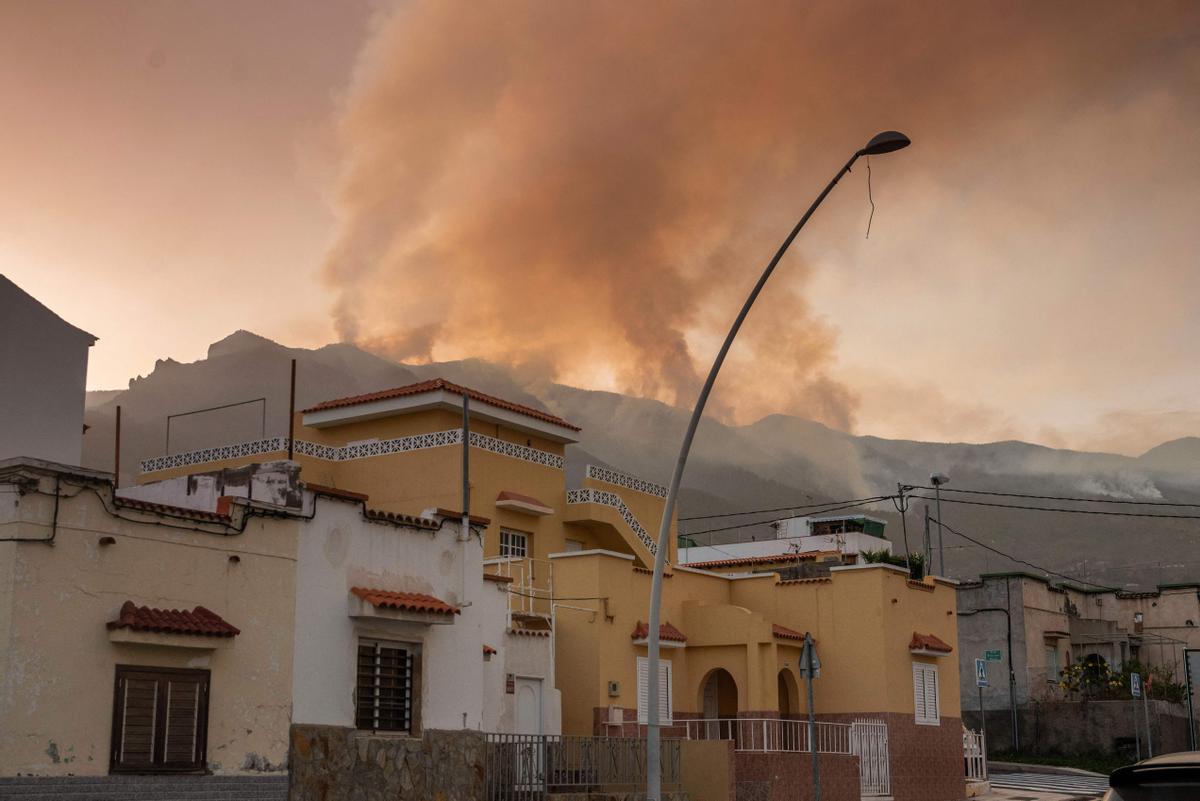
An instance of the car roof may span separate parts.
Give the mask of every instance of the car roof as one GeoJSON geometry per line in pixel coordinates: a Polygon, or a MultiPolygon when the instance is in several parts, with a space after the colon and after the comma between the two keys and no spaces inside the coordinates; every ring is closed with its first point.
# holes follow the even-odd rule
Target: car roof
{"type": "Polygon", "coordinates": [[[1166,754],[1150,758],[1137,763],[1138,766],[1171,765],[1190,764],[1200,764],[1200,751],[1186,751],[1166,754]]]}

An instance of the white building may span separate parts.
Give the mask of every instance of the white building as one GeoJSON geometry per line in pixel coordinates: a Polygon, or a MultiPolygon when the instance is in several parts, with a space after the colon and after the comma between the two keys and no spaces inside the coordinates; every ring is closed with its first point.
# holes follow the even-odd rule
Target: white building
{"type": "Polygon", "coordinates": [[[214,471],[121,489],[121,498],[215,512],[240,504],[279,509],[281,514],[297,522],[294,644],[292,664],[292,723],[416,734],[425,729],[469,729],[554,735],[561,731],[560,694],[555,686],[552,631],[530,631],[510,627],[507,578],[483,573],[482,529],[473,524],[469,537],[460,537],[461,519],[431,511],[424,517],[372,511],[367,495],[300,482],[299,465],[284,460],[214,471]],[[382,693],[368,688],[377,680],[391,689],[382,693]]]}
{"type": "Polygon", "coordinates": [[[681,564],[709,563],[748,559],[764,560],[769,557],[808,553],[839,553],[843,555],[856,555],[864,551],[892,551],[892,543],[883,536],[886,521],[864,515],[841,515],[833,516],[797,517],[778,520],[771,524],[776,534],[775,538],[722,544],[718,546],[679,547],[679,560],[681,564]]]}
{"type": "Polygon", "coordinates": [[[0,459],[25,456],[68,465],[79,465],[81,461],[88,353],[97,338],[63,320],[4,276],[0,274],[0,459]]]}

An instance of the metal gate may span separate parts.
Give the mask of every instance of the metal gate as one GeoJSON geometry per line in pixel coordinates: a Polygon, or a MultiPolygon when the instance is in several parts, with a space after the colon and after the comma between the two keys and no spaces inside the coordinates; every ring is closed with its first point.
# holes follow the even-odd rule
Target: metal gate
{"type": "Polygon", "coordinates": [[[853,754],[859,757],[861,794],[864,797],[891,796],[889,753],[887,724],[879,720],[857,719],[851,724],[850,739],[850,747],[853,754]]]}

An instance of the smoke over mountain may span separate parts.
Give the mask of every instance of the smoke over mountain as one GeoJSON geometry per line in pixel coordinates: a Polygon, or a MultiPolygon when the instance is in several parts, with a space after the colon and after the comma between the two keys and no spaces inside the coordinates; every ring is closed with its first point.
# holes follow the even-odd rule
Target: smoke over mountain
{"type": "MultiPolygon", "coordinates": [[[[1024,183],[1037,177],[1049,204],[1078,202],[1055,188],[1056,169],[1078,174],[1082,161],[1104,158],[1113,135],[1046,144],[1034,163],[1026,159],[1042,126],[1068,101],[1086,108],[1092,87],[1112,82],[1177,36],[1180,15],[1123,4],[994,4],[610,3],[410,2],[379,18],[360,60],[339,127],[344,160],[338,201],[339,231],[325,262],[325,279],[337,292],[333,315],[341,338],[393,359],[417,363],[474,357],[500,362],[551,380],[667,401],[689,401],[722,333],[759,270],[810,198],[856,147],[881,128],[896,127],[911,133],[919,147],[873,164],[878,211],[871,240],[863,240],[868,209],[863,164],[817,218],[824,228],[803,238],[761,301],[730,359],[715,413],[741,423],[774,411],[797,414],[849,431],[859,402],[853,390],[831,376],[838,357],[837,331],[888,298],[866,297],[861,308],[813,310],[806,300],[815,265],[827,260],[846,272],[870,258],[919,282],[932,252],[951,260],[982,249],[961,239],[963,206],[989,249],[1016,213],[1031,226],[1024,183]],[[985,176],[1007,201],[967,192],[985,176]],[[1078,160],[1056,168],[1055,157],[1069,153],[1078,160]]],[[[1143,107],[1142,119],[1172,109],[1143,107]]]]}

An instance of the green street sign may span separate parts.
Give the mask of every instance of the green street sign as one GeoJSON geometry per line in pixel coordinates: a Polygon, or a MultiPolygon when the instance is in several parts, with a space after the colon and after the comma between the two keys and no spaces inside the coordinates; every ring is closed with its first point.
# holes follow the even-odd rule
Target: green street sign
{"type": "Polygon", "coordinates": [[[992,661],[999,662],[1002,658],[1000,650],[986,650],[985,655],[986,661],[992,661]]]}

